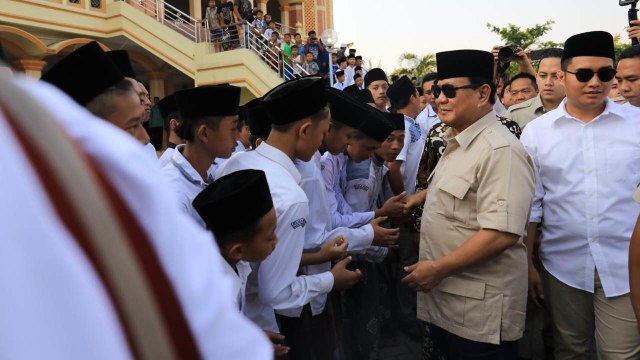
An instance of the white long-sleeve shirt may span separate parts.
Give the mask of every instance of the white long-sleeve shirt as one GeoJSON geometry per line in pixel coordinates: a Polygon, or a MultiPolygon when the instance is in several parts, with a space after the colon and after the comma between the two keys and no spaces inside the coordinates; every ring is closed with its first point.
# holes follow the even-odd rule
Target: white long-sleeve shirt
{"type": "Polygon", "coordinates": [[[309,221],[309,203],[304,191],[300,188],[301,175],[290,158],[280,150],[264,142],[255,151],[240,153],[229,159],[221,170],[221,176],[244,169],[256,169],[265,171],[277,217],[276,234],[279,240],[273,253],[260,263],[252,263],[252,272],[247,281],[245,314],[265,330],[278,331],[273,310],[284,316],[299,317],[302,307],[316,296],[330,292],[333,286],[333,276],[329,271],[317,275],[297,276],[305,240],[305,231],[309,221]]]}
{"type": "Polygon", "coordinates": [[[422,135],[422,131],[420,125],[412,118],[406,115],[404,116],[405,124],[405,133],[404,146],[395,161],[403,161],[400,169],[402,176],[405,190],[407,195],[412,195],[415,191],[417,174],[420,161],[424,150],[424,146],[426,141],[426,137],[422,135]]]}
{"type": "MultiPolygon", "coordinates": [[[[2,200],[0,207],[0,282],[3,293],[0,300],[0,359],[40,358],[55,359],[127,359],[126,341],[104,288],[94,270],[57,219],[52,206],[42,187],[41,182],[25,160],[24,155],[4,126],[0,126],[0,135],[6,147],[0,155],[0,160],[6,173],[0,180],[1,187],[9,197],[2,200]]],[[[43,82],[34,82],[16,75],[15,82],[43,105],[49,114],[60,123],[64,130],[95,163],[125,202],[147,235],[174,289],[204,359],[272,359],[272,347],[262,332],[242,316],[233,305],[230,280],[223,272],[220,258],[211,235],[178,209],[178,203],[167,191],[169,185],[162,177],[158,164],[145,154],[143,148],[133,137],[103,120],[93,116],[55,88],[43,82]]]]}
{"type": "Polygon", "coordinates": [[[185,144],[177,146],[171,155],[171,161],[162,168],[163,175],[170,184],[174,193],[180,204],[183,211],[194,219],[203,229],[207,228],[203,220],[192,205],[193,199],[213,181],[213,177],[209,171],[207,181],[204,181],[200,175],[182,154],[185,144]]]}
{"type": "Polygon", "coordinates": [[[432,127],[441,122],[437,114],[433,109],[429,103],[422,112],[417,116],[416,121],[419,125],[422,133],[422,137],[426,140],[432,127]]]}
{"type": "Polygon", "coordinates": [[[361,212],[353,212],[350,206],[344,198],[343,191],[346,181],[346,174],[345,169],[347,158],[344,154],[334,155],[327,152],[322,157],[321,162],[322,176],[324,181],[325,193],[331,214],[332,224],[333,228],[342,227],[360,227],[371,222],[375,216],[375,211],[361,212]]]}
{"type": "MultiPolygon", "coordinates": [[[[331,214],[325,193],[325,189],[321,171],[321,154],[317,151],[308,163],[296,159],[295,164],[301,175],[301,186],[308,198],[310,206],[310,216],[306,227],[304,247],[305,250],[318,249],[328,242],[339,236],[343,236],[349,243],[348,251],[361,251],[371,246],[374,236],[373,227],[369,223],[362,227],[354,228],[339,227],[334,229],[331,222],[331,214]]],[[[313,316],[322,313],[326,302],[327,294],[321,294],[311,299],[311,308],[313,316]]],[[[328,262],[323,264],[309,265],[302,268],[302,272],[309,275],[322,273],[330,270],[332,264],[328,262]]]]}
{"type": "Polygon", "coordinates": [[[540,255],[544,266],[553,276],[570,286],[590,292],[594,292],[594,275],[597,270],[607,298],[629,293],[628,264],[629,241],[640,207],[631,196],[640,182],[640,110],[615,104],[608,99],[603,113],[588,123],[579,120],[566,113],[566,98],[558,108],[549,112],[530,122],[522,133],[521,140],[534,161],[536,176],[536,187],[530,218],[531,222],[541,223],[540,246],[540,255]]]}

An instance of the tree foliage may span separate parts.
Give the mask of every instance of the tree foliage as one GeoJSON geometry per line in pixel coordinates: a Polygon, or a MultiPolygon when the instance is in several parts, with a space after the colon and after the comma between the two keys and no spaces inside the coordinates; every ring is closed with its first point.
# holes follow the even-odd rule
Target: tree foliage
{"type": "Polygon", "coordinates": [[[500,27],[487,22],[486,26],[490,31],[500,36],[500,37],[504,43],[513,43],[524,49],[529,48],[531,45],[539,43],[539,39],[552,29],[552,25],[556,22],[549,20],[542,24],[535,24],[534,26],[522,29],[521,27],[510,23],[505,27],[500,27]]]}

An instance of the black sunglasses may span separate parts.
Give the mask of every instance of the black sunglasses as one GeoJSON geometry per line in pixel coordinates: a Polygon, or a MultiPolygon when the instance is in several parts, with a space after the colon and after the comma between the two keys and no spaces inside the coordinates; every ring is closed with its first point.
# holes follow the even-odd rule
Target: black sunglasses
{"type": "Polygon", "coordinates": [[[433,94],[435,98],[438,98],[442,92],[447,98],[455,98],[458,89],[475,89],[479,87],[479,84],[471,84],[459,86],[457,87],[449,84],[441,85],[434,84],[431,88],[433,94]]]}
{"type": "Polygon", "coordinates": [[[608,67],[601,69],[596,72],[590,69],[579,69],[575,72],[570,72],[572,71],[565,70],[567,73],[575,75],[577,80],[580,82],[587,82],[591,80],[596,73],[599,80],[603,82],[607,82],[612,80],[616,74],[617,71],[613,68],[608,67]]]}

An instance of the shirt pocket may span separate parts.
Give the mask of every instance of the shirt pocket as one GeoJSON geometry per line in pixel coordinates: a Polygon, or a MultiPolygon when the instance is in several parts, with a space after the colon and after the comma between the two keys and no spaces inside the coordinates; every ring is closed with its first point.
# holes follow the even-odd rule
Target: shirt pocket
{"type": "Polygon", "coordinates": [[[444,319],[463,327],[467,323],[473,319],[474,314],[469,314],[466,308],[474,302],[482,302],[485,296],[485,290],[486,284],[482,282],[466,280],[458,278],[451,277],[443,280],[438,287],[439,293],[438,306],[441,314],[444,319]]]}
{"type": "Polygon", "coordinates": [[[469,182],[460,177],[452,175],[448,175],[440,179],[436,185],[439,190],[438,194],[439,202],[436,212],[442,214],[447,218],[459,221],[466,224],[469,222],[470,209],[470,205],[465,199],[471,185],[469,182]]]}

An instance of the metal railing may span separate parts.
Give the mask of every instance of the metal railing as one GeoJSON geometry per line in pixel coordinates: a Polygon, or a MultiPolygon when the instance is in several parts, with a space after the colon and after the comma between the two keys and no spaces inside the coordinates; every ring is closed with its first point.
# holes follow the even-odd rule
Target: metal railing
{"type": "Polygon", "coordinates": [[[287,33],[293,36],[297,31],[295,28],[284,24],[278,23],[276,21],[276,30],[282,35],[286,34],[287,33]]]}
{"type": "Polygon", "coordinates": [[[240,48],[244,48],[250,50],[256,54],[274,71],[282,78],[287,80],[308,74],[301,66],[297,64],[278,46],[274,46],[268,38],[249,23],[245,21],[229,24],[214,28],[210,28],[209,22],[205,19],[204,23],[205,33],[211,44],[212,52],[221,52],[240,48]]]}
{"type": "Polygon", "coordinates": [[[124,0],[129,4],[139,10],[186,37],[192,41],[199,42],[208,41],[207,37],[202,34],[206,33],[203,29],[203,22],[192,17],[188,14],[180,10],[163,0],[124,0]]]}

